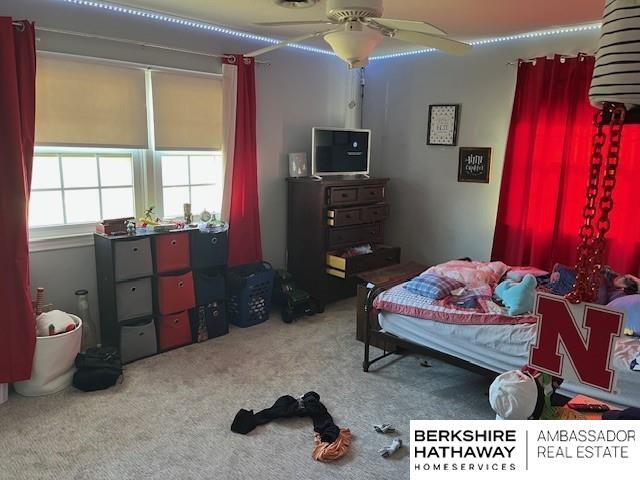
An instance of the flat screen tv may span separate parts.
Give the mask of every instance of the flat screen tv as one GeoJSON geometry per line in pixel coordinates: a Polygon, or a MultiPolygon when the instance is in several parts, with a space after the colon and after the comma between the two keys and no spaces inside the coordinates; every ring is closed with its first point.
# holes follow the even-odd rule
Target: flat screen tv
{"type": "Polygon", "coordinates": [[[312,174],[320,176],[335,175],[346,175],[369,174],[370,143],[371,130],[357,129],[323,128],[314,127],[312,133],[312,174]]]}

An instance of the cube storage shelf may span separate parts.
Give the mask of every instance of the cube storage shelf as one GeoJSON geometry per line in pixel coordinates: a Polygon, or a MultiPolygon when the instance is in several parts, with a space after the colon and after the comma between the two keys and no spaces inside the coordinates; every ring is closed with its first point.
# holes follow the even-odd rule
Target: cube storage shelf
{"type": "Polygon", "coordinates": [[[97,232],[94,236],[102,344],[120,349],[123,362],[126,363],[164,351],[229,333],[226,306],[227,232],[210,232],[197,229],[185,229],[162,233],[150,233],[127,236],[108,236],[97,232]]]}

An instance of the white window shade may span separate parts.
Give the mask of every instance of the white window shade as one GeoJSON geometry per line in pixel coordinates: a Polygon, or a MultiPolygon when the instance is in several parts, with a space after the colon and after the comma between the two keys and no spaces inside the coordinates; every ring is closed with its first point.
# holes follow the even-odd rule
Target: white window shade
{"type": "Polygon", "coordinates": [[[110,65],[42,55],[38,57],[36,99],[36,144],[44,146],[81,146],[104,147],[147,148],[148,143],[144,70],[136,68],[110,65]]]}
{"type": "Polygon", "coordinates": [[[152,83],[154,118],[155,146],[156,150],[219,150],[222,146],[222,80],[217,77],[161,72],[152,72],[152,83]]]}

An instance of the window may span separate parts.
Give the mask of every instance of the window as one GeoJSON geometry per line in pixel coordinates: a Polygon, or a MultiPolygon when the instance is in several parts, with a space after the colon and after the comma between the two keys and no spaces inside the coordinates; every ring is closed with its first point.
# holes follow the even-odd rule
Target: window
{"type": "Polygon", "coordinates": [[[165,217],[183,216],[184,203],[191,203],[193,215],[198,215],[205,209],[219,214],[221,210],[223,185],[224,181],[223,172],[223,161],[221,152],[192,152],[190,153],[160,153],[160,163],[162,184],[162,212],[165,217]]]}
{"type": "Polygon", "coordinates": [[[30,203],[29,222],[30,227],[94,223],[103,219],[135,216],[134,181],[134,156],[132,152],[124,153],[78,151],[45,153],[36,149],[33,164],[32,186],[30,203]]]}

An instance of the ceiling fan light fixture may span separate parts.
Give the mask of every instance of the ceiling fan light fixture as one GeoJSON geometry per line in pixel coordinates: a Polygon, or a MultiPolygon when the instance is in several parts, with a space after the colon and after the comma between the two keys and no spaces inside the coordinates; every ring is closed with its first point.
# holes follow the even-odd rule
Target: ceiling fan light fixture
{"type": "Polygon", "coordinates": [[[337,56],[346,62],[351,69],[367,67],[369,56],[380,43],[383,39],[383,35],[379,32],[368,28],[360,31],[352,30],[329,33],[324,36],[324,40],[331,46],[337,56]]]}
{"type": "Polygon", "coordinates": [[[281,6],[287,8],[308,8],[313,6],[317,4],[319,0],[273,0],[276,5],[281,6]]]}

